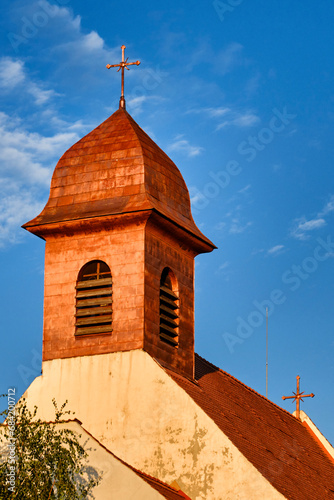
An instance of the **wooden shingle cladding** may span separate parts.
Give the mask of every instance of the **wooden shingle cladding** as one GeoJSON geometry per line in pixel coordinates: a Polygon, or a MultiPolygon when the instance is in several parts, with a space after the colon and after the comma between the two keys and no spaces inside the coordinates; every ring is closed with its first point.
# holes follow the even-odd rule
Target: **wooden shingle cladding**
{"type": "Polygon", "coordinates": [[[179,316],[178,312],[179,306],[179,299],[177,294],[173,288],[173,281],[171,275],[171,271],[167,268],[163,271],[160,283],[160,327],[159,332],[160,340],[174,347],[178,347],[179,343],[178,334],[178,328],[179,316]]]}
{"type": "Polygon", "coordinates": [[[106,263],[97,260],[88,263],[81,269],[76,286],[76,330],[75,335],[86,335],[112,332],[112,279],[110,269],[106,263]]]}

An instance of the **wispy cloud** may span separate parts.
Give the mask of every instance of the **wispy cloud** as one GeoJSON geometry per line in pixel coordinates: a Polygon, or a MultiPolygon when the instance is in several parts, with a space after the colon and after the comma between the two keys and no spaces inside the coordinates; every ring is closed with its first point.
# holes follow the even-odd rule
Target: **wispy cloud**
{"type": "MultiPolygon", "coordinates": [[[[81,18],[79,15],[74,16],[71,10],[66,7],[56,9],[49,23],[48,28],[52,34],[53,43],[52,50],[58,57],[61,53],[67,60],[67,65],[69,61],[73,64],[82,66],[83,57],[86,69],[93,67],[105,68],[106,63],[108,63],[110,58],[116,61],[120,59],[119,47],[111,49],[97,31],[93,30],[87,33],[85,33],[82,27],[81,18]]],[[[45,0],[41,0],[48,5],[48,9],[54,7],[45,0]]]]}
{"type": "Polygon", "coordinates": [[[143,109],[144,109],[143,106],[147,101],[156,103],[160,103],[166,100],[162,97],[158,95],[152,95],[151,93],[146,95],[142,95],[134,97],[132,97],[130,93],[126,100],[127,106],[129,109],[132,116],[136,116],[141,113],[142,113],[143,109]]]}
{"type": "Polygon", "coordinates": [[[244,188],[243,188],[237,191],[240,194],[244,194],[248,192],[251,188],[251,184],[246,185],[244,188]]]}
{"type": "Polygon", "coordinates": [[[230,234],[240,234],[245,232],[253,223],[250,221],[246,223],[241,223],[239,219],[237,218],[233,218],[232,221],[229,231],[230,234]]]}
{"type": "Polygon", "coordinates": [[[203,193],[200,192],[197,188],[193,186],[189,186],[188,188],[190,196],[190,199],[192,207],[196,207],[198,203],[206,203],[207,200],[203,193]]]}
{"type": "Polygon", "coordinates": [[[232,42],[226,48],[222,50],[216,55],[215,60],[215,66],[217,71],[223,75],[232,71],[236,67],[242,65],[244,61],[244,59],[242,55],[243,47],[240,43],[232,42]]]}
{"type": "Polygon", "coordinates": [[[15,243],[21,240],[23,232],[19,229],[22,224],[40,212],[47,199],[52,171],[61,154],[71,145],[80,138],[75,131],[67,131],[65,126],[63,131],[50,136],[44,136],[40,133],[27,131],[19,119],[12,119],[2,111],[0,115],[0,246],[10,243],[15,243]]]}
{"type": "Polygon", "coordinates": [[[319,214],[319,216],[325,216],[331,212],[333,212],[334,210],[334,195],[332,195],[329,200],[326,204],[322,210],[319,214]]]}
{"type": "Polygon", "coordinates": [[[232,121],[232,125],[233,124],[240,127],[247,127],[255,125],[260,122],[260,118],[256,115],[252,113],[247,113],[238,116],[232,121]]]}
{"type": "Polygon", "coordinates": [[[51,166],[45,166],[45,164],[59,157],[64,151],[69,146],[79,139],[78,135],[74,132],[68,132],[58,133],[53,136],[47,137],[35,132],[29,132],[22,127],[17,125],[17,121],[12,121],[9,116],[4,113],[0,113],[0,174],[1,178],[16,178],[18,181],[48,185],[50,180],[51,172],[51,166]]]}
{"type": "Polygon", "coordinates": [[[307,220],[305,218],[301,218],[294,221],[294,226],[290,234],[295,238],[301,240],[305,240],[309,238],[309,232],[320,228],[326,225],[326,221],[322,218],[318,218],[307,220]]]}
{"type": "Polygon", "coordinates": [[[34,190],[23,188],[14,183],[10,183],[6,182],[6,185],[0,181],[0,247],[4,247],[10,243],[18,243],[22,238],[24,233],[20,228],[20,226],[41,212],[47,198],[41,199],[40,193],[34,190]]]}
{"type": "Polygon", "coordinates": [[[221,271],[226,270],[230,265],[231,264],[227,261],[224,262],[224,263],[220,265],[218,269],[221,271]]]}
{"type": "Polygon", "coordinates": [[[186,114],[204,114],[213,119],[218,120],[224,117],[224,121],[220,122],[216,127],[216,132],[223,128],[233,126],[237,127],[242,128],[250,127],[256,125],[261,121],[259,116],[255,112],[251,110],[247,110],[241,111],[232,109],[232,107],[219,107],[215,108],[209,107],[204,108],[191,109],[186,114]]]}
{"type": "Polygon", "coordinates": [[[11,90],[18,85],[22,83],[25,79],[24,67],[24,63],[19,60],[15,60],[9,57],[2,57],[0,60],[0,87],[4,90],[11,90]]]}
{"type": "Polygon", "coordinates": [[[231,109],[227,107],[220,107],[214,108],[210,107],[200,108],[202,107],[194,109],[194,108],[187,111],[186,114],[206,114],[210,117],[214,118],[223,116],[231,112],[231,109]]]}
{"type": "Polygon", "coordinates": [[[184,135],[179,135],[175,137],[174,142],[170,145],[169,145],[167,149],[171,152],[175,151],[176,152],[180,152],[184,154],[189,157],[192,157],[197,156],[202,153],[205,149],[199,146],[194,146],[190,144],[188,140],[184,139],[184,135]]]}
{"type": "Polygon", "coordinates": [[[278,245],[274,246],[267,251],[267,254],[270,255],[276,255],[282,252],[285,247],[284,246],[284,245],[279,244],[281,245],[278,245]]]}
{"type": "Polygon", "coordinates": [[[294,220],[290,234],[293,237],[300,240],[307,240],[310,236],[310,232],[317,230],[327,225],[326,217],[332,212],[334,211],[334,195],[331,195],[328,202],[325,205],[318,213],[314,218],[308,219],[305,217],[298,218],[294,220]]]}
{"type": "Polygon", "coordinates": [[[53,91],[55,90],[45,89],[43,85],[32,80],[29,76],[25,68],[23,60],[15,59],[8,57],[2,57],[0,60],[0,87],[3,91],[8,93],[13,91],[17,92],[18,89],[25,94],[26,93],[31,95],[34,99],[36,104],[40,105],[44,104],[57,94],[53,91]]]}
{"type": "Polygon", "coordinates": [[[243,113],[237,112],[231,112],[229,117],[228,115],[225,120],[217,125],[216,132],[226,127],[233,126],[243,128],[250,127],[256,125],[261,121],[259,116],[252,112],[248,111],[243,113]]]}
{"type": "Polygon", "coordinates": [[[225,229],[226,227],[226,222],[218,222],[220,223],[216,224],[215,229],[220,231],[221,230],[225,229]]]}

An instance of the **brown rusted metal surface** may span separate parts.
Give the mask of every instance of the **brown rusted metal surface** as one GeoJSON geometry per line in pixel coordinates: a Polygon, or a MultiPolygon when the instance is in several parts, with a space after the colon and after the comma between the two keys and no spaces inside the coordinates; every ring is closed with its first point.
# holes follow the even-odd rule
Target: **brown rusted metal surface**
{"type": "Polygon", "coordinates": [[[304,392],[300,392],[300,376],[296,376],[297,382],[297,388],[296,392],[297,393],[293,392],[294,396],[290,396],[286,397],[287,396],[282,396],[283,401],[284,400],[289,399],[293,399],[293,401],[296,401],[296,416],[299,420],[300,418],[300,399],[302,402],[304,397],[314,397],[313,393],[305,395],[304,392]]]}
{"type": "Polygon", "coordinates": [[[119,107],[125,109],[126,107],[124,92],[124,69],[125,69],[129,70],[128,66],[135,65],[140,65],[140,61],[130,62],[128,62],[128,58],[125,59],[125,55],[124,52],[126,47],[123,45],[121,46],[122,52],[122,61],[118,64],[112,64],[114,65],[107,64],[106,67],[108,69],[116,67],[120,68],[116,71],[119,72],[121,69],[121,96],[119,104],[119,107]]]}

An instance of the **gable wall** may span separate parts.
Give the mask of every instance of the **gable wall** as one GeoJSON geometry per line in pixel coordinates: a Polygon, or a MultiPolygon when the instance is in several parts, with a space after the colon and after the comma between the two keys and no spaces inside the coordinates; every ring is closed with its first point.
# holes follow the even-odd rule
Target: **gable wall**
{"type": "Polygon", "coordinates": [[[255,499],[278,500],[284,498],[241,454],[231,442],[209,418],[145,351],[138,350],[128,352],[52,360],[43,363],[43,375],[35,379],[25,394],[30,405],[38,405],[40,418],[51,421],[54,416],[51,398],[55,397],[59,405],[68,399],[68,408],[75,412],[75,417],[81,420],[84,428],[118,456],[133,466],[168,483],[176,480],[182,489],[194,500],[251,500],[255,499]]]}

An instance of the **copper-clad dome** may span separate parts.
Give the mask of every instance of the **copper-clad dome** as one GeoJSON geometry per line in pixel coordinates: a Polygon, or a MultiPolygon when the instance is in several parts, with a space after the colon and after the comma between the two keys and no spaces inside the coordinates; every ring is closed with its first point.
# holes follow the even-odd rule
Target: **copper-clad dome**
{"type": "Polygon", "coordinates": [[[199,231],[192,218],[188,189],[179,170],[169,157],[163,152],[137,124],[125,109],[120,108],[105,121],[66,151],[59,161],[53,174],[49,199],[41,214],[23,226],[32,232],[34,227],[52,223],[129,213],[153,209],[193,234],[213,247],[215,246],[199,231]]]}

